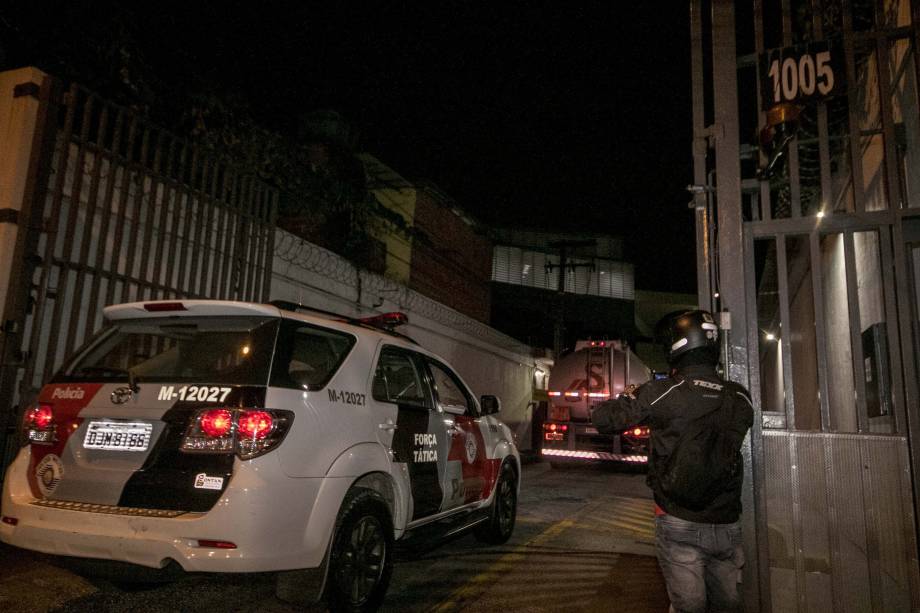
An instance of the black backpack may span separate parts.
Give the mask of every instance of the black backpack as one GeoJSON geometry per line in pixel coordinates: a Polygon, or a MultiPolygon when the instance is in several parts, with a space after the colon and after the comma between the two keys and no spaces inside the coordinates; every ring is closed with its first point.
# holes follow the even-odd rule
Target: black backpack
{"type": "Polygon", "coordinates": [[[694,419],[680,436],[672,452],[657,472],[661,492],[666,498],[691,511],[703,511],[722,492],[737,472],[739,450],[737,444],[726,430],[733,412],[734,400],[726,385],[722,392],[722,401],[719,407],[694,419]]]}

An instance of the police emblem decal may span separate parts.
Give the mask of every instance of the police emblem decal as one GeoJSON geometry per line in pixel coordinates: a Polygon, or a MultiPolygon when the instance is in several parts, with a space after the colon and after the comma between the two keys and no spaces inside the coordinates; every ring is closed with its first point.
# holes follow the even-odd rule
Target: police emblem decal
{"type": "Polygon", "coordinates": [[[478,449],[477,443],[475,437],[472,433],[467,433],[465,444],[466,461],[471,464],[475,461],[477,455],[478,449]]]}
{"type": "Polygon", "coordinates": [[[50,496],[57,487],[63,476],[63,465],[59,457],[54,454],[47,454],[37,466],[35,472],[38,487],[42,494],[46,497],[50,496]]]}

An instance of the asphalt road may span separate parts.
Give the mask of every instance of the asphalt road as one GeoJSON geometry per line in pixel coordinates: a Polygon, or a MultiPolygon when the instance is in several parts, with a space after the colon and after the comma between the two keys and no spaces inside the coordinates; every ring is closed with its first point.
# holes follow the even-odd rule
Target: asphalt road
{"type": "MultiPolygon", "coordinates": [[[[668,606],[663,581],[654,557],[653,504],[642,474],[594,466],[555,469],[544,463],[525,466],[517,527],[511,540],[501,547],[484,547],[468,535],[418,557],[399,556],[383,611],[417,612],[488,611],[538,612],[546,611],[665,612],[668,606]]],[[[61,567],[55,560],[2,546],[0,550],[0,610],[7,612],[64,612],[183,611],[288,612],[301,610],[275,598],[273,577],[265,575],[188,576],[176,582],[152,588],[124,590],[105,581],[86,579],[61,567]]]]}

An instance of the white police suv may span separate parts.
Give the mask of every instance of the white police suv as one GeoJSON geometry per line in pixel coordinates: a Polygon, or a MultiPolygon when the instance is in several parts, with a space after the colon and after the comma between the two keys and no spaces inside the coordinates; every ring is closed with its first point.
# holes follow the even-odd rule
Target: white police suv
{"type": "Polygon", "coordinates": [[[477,399],[447,363],[391,328],[406,319],[401,313],[357,320],[288,303],[257,304],[221,301],[183,300],[124,304],[105,308],[106,327],[55,376],[24,415],[21,448],[3,483],[0,541],[46,553],[160,568],[178,565],[186,571],[229,572],[281,571],[289,593],[296,593],[297,582],[313,580],[334,610],[374,610],[382,601],[390,578],[395,541],[428,543],[469,528],[485,543],[504,543],[514,528],[521,464],[509,429],[496,416],[500,402],[492,395],[477,399]]]}

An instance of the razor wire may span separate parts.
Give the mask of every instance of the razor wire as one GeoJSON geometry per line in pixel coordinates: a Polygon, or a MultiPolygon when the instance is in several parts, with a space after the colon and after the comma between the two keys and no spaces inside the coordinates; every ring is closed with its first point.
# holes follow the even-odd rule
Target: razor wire
{"type": "Polygon", "coordinates": [[[380,304],[384,299],[394,303],[400,308],[422,316],[444,326],[506,350],[528,356],[534,354],[531,347],[479,321],[422,294],[395,280],[362,269],[343,257],[286,231],[277,229],[274,253],[277,258],[292,265],[338,283],[358,288],[360,303],[361,295],[374,296],[380,304]]]}

